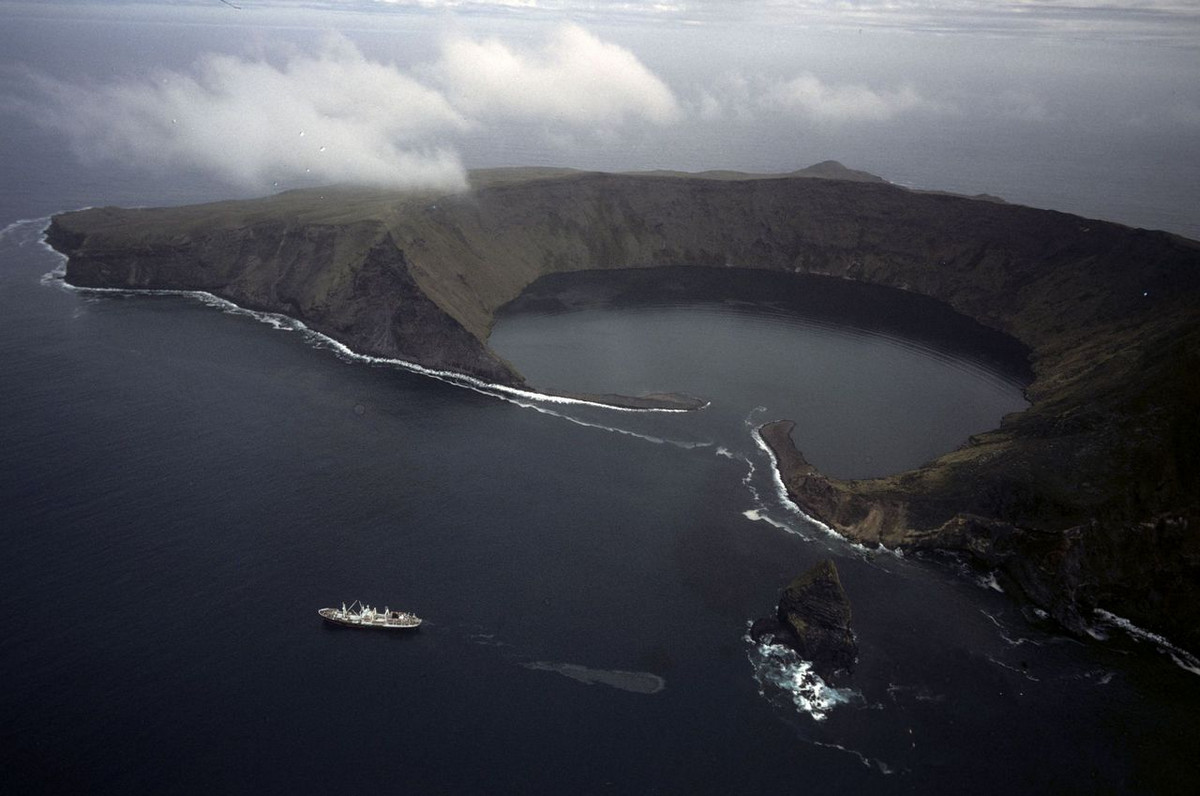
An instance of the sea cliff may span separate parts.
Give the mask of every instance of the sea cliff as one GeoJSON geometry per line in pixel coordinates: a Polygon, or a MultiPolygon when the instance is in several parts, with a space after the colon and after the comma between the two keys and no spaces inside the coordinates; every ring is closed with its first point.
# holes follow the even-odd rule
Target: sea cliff
{"type": "Polygon", "coordinates": [[[1200,648],[1200,244],[1172,235],[981,199],[912,191],[826,166],[823,173],[757,177],[727,173],[630,175],[514,170],[475,173],[470,192],[451,194],[405,194],[346,188],[294,191],[259,200],[159,209],[100,208],[55,216],[46,239],[68,257],[66,279],[77,286],[205,290],[244,306],[285,313],[357,350],[518,387],[525,379],[486,344],[495,312],[541,275],[563,271],[670,266],[773,270],[861,281],[924,294],[1021,341],[1031,350],[1030,408],[923,467],[886,478],[849,482],[826,478],[805,463],[782,426],[764,431],[792,497],[807,511],[852,539],[891,546],[954,551],[1001,573],[1011,590],[1076,630],[1098,606],[1200,648]]]}

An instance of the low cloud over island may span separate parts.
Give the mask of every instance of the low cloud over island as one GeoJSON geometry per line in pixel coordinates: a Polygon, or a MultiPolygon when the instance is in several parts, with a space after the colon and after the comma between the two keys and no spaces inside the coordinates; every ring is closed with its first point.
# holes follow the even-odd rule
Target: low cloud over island
{"type": "Polygon", "coordinates": [[[1176,0],[1027,0],[999,3],[965,0],[940,3],[810,0],[595,4],[574,0],[268,0],[253,2],[126,3],[46,1],[14,12],[33,29],[82,13],[87,22],[61,28],[76,49],[104,53],[98,63],[44,58],[15,31],[0,64],[0,119],[15,136],[42,135],[89,173],[114,163],[152,175],[203,174],[243,195],[335,182],[397,187],[463,188],[468,166],[558,166],[607,171],[647,170],[785,172],[831,158],[905,185],[1002,196],[1011,201],[1199,235],[1194,211],[1194,153],[1200,144],[1200,93],[1194,75],[1200,11],[1176,0]],[[133,41],[125,34],[139,21],[152,21],[158,34],[133,41]]]}
{"type": "Polygon", "coordinates": [[[70,83],[32,72],[28,79],[37,96],[22,105],[39,122],[66,135],[77,154],[86,159],[111,159],[164,169],[187,167],[208,170],[236,186],[263,188],[279,180],[301,176],[323,181],[407,187],[462,187],[466,169],[452,143],[455,134],[483,130],[496,123],[533,125],[540,129],[613,131],[632,123],[671,124],[681,119],[681,106],[670,89],[625,48],[603,41],[579,26],[562,25],[543,41],[521,47],[495,38],[446,37],[439,61],[409,69],[367,58],[351,40],[331,33],[314,52],[292,51],[281,57],[204,54],[188,72],[161,71],[143,79],[104,83],[70,83]]]}
{"type": "Polygon", "coordinates": [[[911,86],[877,88],[865,85],[825,83],[810,72],[772,81],[725,80],[718,87],[697,89],[687,101],[627,48],[605,40],[576,24],[561,24],[534,42],[452,35],[442,39],[437,60],[408,67],[369,58],[347,37],[330,33],[312,50],[289,47],[283,54],[243,56],[208,52],[186,70],[162,70],[141,78],[107,82],[70,82],[30,71],[32,94],[19,105],[41,124],[65,135],[83,160],[114,160],[154,169],[192,168],[207,171],[236,186],[264,190],[292,179],[408,187],[465,187],[466,170],[455,142],[460,135],[485,135],[494,128],[525,130],[549,143],[583,140],[618,146],[626,132],[698,124],[752,112],[790,115],[826,125],[885,120],[928,104],[911,86]]]}

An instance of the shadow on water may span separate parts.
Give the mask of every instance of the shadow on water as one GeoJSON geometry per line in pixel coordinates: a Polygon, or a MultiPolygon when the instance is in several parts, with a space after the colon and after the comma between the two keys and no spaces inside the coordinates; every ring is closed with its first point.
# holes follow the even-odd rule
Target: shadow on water
{"type": "Polygon", "coordinates": [[[593,271],[546,275],[498,312],[499,323],[524,315],[559,315],[586,310],[624,310],[717,307],[732,316],[773,317],[785,325],[824,327],[844,333],[887,336],[930,353],[980,366],[1017,383],[1027,383],[1032,377],[1027,347],[1012,338],[962,316],[943,303],[927,297],[890,288],[829,277],[740,269],[670,267],[666,268],[593,271]]]}
{"type": "Polygon", "coordinates": [[[809,460],[829,474],[842,477],[879,476],[911,468],[961,445],[970,435],[996,427],[1005,414],[1025,408],[1022,390],[1031,377],[1026,348],[1012,339],[975,322],[924,296],[836,279],[743,270],[669,268],[560,274],[542,278],[500,312],[490,343],[535,384],[560,389],[602,392],[682,391],[712,400],[700,423],[675,423],[676,427],[704,426],[696,435],[744,451],[744,420],[753,414],[757,423],[784,418],[796,421],[795,439],[809,460]]]}

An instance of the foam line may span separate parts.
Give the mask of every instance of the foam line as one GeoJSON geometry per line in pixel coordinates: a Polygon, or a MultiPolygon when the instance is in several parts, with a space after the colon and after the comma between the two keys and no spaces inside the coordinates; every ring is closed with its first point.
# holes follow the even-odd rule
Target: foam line
{"type": "Polygon", "coordinates": [[[794,530],[786,524],[775,519],[765,514],[759,509],[751,509],[743,512],[743,516],[747,519],[751,521],[763,522],[780,530],[791,532],[794,530]]]}
{"type": "Polygon", "coordinates": [[[763,502],[757,489],[753,483],[753,479],[757,470],[753,461],[750,457],[738,455],[737,457],[725,450],[725,454],[728,458],[739,460],[746,465],[747,470],[745,475],[742,479],[743,484],[751,494],[754,503],[761,505],[763,502]]]}
{"type": "MultiPolygon", "coordinates": [[[[732,453],[723,447],[716,449],[717,454],[743,463],[746,467],[746,474],[742,477],[741,482],[751,495],[751,502],[757,507],[741,512],[748,521],[763,522],[775,528],[790,533],[796,533],[796,530],[784,522],[777,520],[765,513],[766,506],[757,488],[753,482],[757,469],[753,461],[750,457],[732,453]]],[[[809,537],[801,535],[806,541],[810,541],[809,537]]]]}
{"type": "Polygon", "coordinates": [[[868,554],[880,552],[893,552],[883,544],[874,549],[869,548],[859,542],[853,541],[826,524],[803,511],[789,496],[781,475],[778,461],[773,452],[763,439],[757,428],[753,430],[752,435],[756,445],[768,456],[771,462],[772,479],[777,496],[783,505],[791,511],[827,534],[863,554],[868,554]]]}
{"type": "Polygon", "coordinates": [[[987,660],[1000,667],[1020,675],[1033,682],[1040,682],[1039,678],[1032,675],[1020,668],[1003,662],[991,655],[985,656],[987,660]]]}
{"type": "Polygon", "coordinates": [[[1184,659],[1172,651],[1169,655],[1176,664],[1185,670],[1196,675],[1200,675],[1200,663],[1190,656],[1184,659]]]}
{"type": "Polygon", "coordinates": [[[46,241],[45,234],[48,229],[52,216],[45,216],[40,218],[19,219],[7,224],[0,232],[0,242],[27,229],[35,235],[32,239],[22,239],[17,242],[17,247],[24,247],[27,243],[36,242],[59,257],[64,257],[46,241]]]}
{"type": "MultiPolygon", "coordinates": [[[[251,310],[206,291],[194,290],[85,287],[73,285],[65,281],[65,272],[59,267],[45,277],[58,282],[66,289],[83,293],[126,295],[165,295],[192,298],[231,314],[246,315],[276,328],[302,332],[311,339],[318,341],[345,357],[356,361],[397,367],[453,385],[501,399],[517,398],[551,404],[585,406],[620,412],[639,413],[686,413],[695,410],[658,407],[624,407],[597,401],[541,393],[489,382],[456,372],[429,368],[404,359],[383,357],[358,353],[336,339],[312,329],[303,322],[280,313],[251,310]]],[[[61,258],[65,267],[66,257],[48,245],[43,228],[42,243],[61,258]]],[[[702,446],[709,443],[670,443],[697,446],[702,446]]],[[[651,441],[662,442],[668,441],[645,437],[651,441]]],[[[624,433],[633,433],[615,429],[607,429],[624,433]]]]}
{"type": "MultiPolygon", "coordinates": [[[[10,223],[0,230],[0,240],[24,226],[42,221],[47,221],[47,219],[19,219],[10,223]]],[[[24,245],[23,243],[18,245],[24,245]]]]}
{"type": "Polygon", "coordinates": [[[1193,674],[1200,675],[1200,659],[1183,649],[1173,644],[1163,636],[1144,629],[1137,626],[1129,620],[1102,609],[1095,609],[1094,614],[1103,621],[1109,624],[1120,628],[1137,640],[1149,641],[1168,654],[1179,667],[1193,674]]]}
{"type": "Polygon", "coordinates": [[[896,772],[883,761],[876,758],[871,758],[856,750],[831,742],[812,741],[813,745],[826,748],[837,750],[857,757],[864,766],[868,768],[877,768],[879,772],[885,775],[889,775],[896,772]]]}
{"type": "Polygon", "coordinates": [[[776,494],[780,501],[792,511],[828,534],[845,541],[845,537],[841,536],[831,527],[804,512],[789,496],[781,474],[778,459],[762,437],[758,429],[753,429],[752,437],[757,447],[767,455],[771,463],[772,479],[776,494]]]}
{"type": "Polygon", "coordinates": [[[712,442],[692,442],[672,440],[597,423],[587,421],[532,403],[519,400],[513,397],[491,393],[482,388],[469,388],[498,399],[506,401],[520,407],[525,408],[584,427],[628,436],[655,444],[669,445],[687,450],[712,446],[712,442]]]}
{"type": "MultiPolygon", "coordinates": [[[[724,448],[718,448],[716,453],[741,462],[747,466],[746,474],[742,477],[741,482],[751,495],[751,503],[757,507],[743,511],[742,515],[748,520],[754,522],[763,522],[779,530],[797,535],[807,542],[813,541],[812,537],[800,533],[787,523],[776,519],[766,513],[766,506],[753,482],[757,469],[751,457],[733,454],[724,448]]],[[[799,512],[802,516],[807,517],[803,512],[799,512]]]]}
{"type": "Polygon", "coordinates": [[[1013,647],[1020,646],[1024,644],[1031,644],[1035,646],[1042,646],[1041,643],[1032,639],[1020,637],[1016,638],[1010,637],[1007,633],[1008,628],[994,615],[981,608],[979,612],[989,619],[992,623],[999,631],[1000,637],[1008,644],[1013,647]]]}

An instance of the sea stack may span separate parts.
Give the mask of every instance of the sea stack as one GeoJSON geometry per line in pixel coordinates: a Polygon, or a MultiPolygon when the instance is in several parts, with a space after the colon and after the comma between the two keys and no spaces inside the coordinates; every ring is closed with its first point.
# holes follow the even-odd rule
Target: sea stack
{"type": "Polygon", "coordinates": [[[850,627],[851,609],[833,560],[825,559],[793,580],[782,592],[774,617],[765,617],[753,623],[750,633],[755,642],[771,636],[775,642],[789,645],[804,659],[811,662],[815,671],[824,678],[838,671],[852,672],[858,651],[857,641],[850,627]]]}

